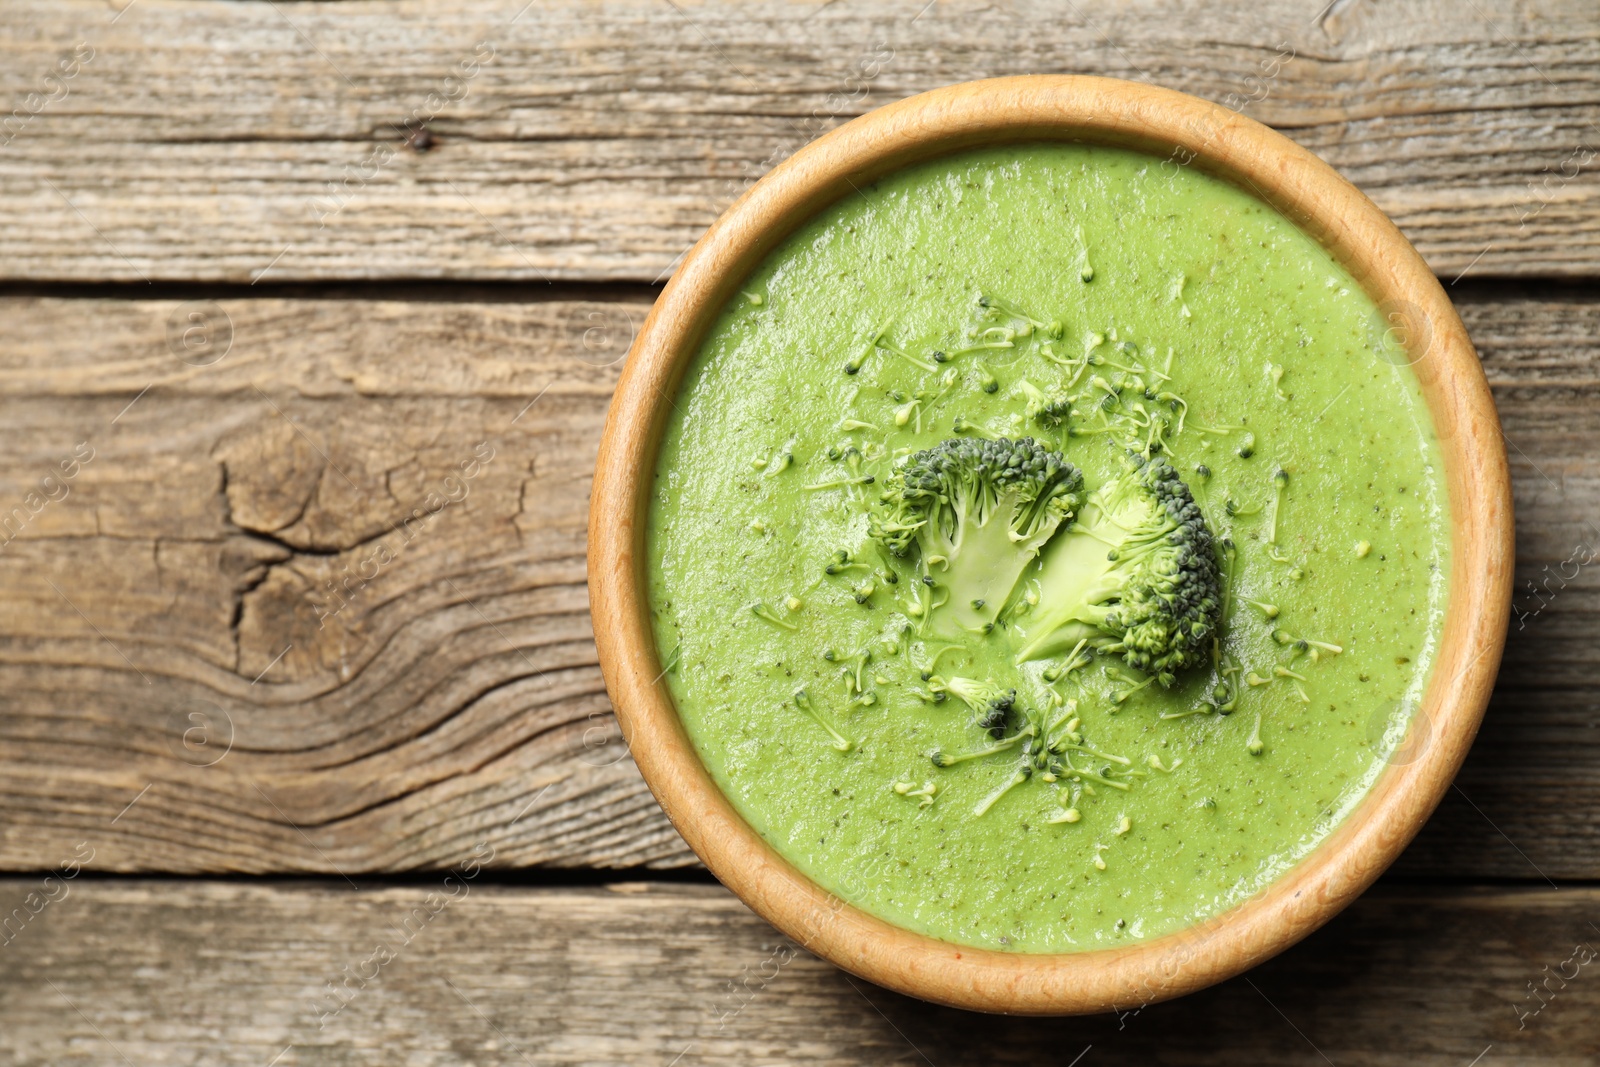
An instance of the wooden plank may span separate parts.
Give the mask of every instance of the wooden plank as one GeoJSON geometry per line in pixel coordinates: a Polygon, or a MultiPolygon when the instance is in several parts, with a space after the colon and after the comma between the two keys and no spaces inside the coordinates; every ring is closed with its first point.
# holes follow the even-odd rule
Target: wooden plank
{"type": "Polygon", "coordinates": [[[0,555],[0,674],[8,694],[1,725],[0,865],[32,868],[83,827],[93,827],[102,863],[120,870],[385,870],[455,862],[488,826],[503,862],[595,865],[682,864],[691,858],[649,797],[618,740],[589,634],[583,554],[587,483],[616,368],[645,304],[248,301],[197,310],[171,302],[12,300],[6,306],[14,337],[5,360],[0,417],[18,442],[0,474],[0,522],[21,505],[23,523],[0,555]],[[214,366],[191,365],[211,357],[168,342],[190,313],[211,316],[215,345],[232,345],[214,366]],[[26,493],[81,442],[94,455],[31,516],[26,493]]]}
{"type": "MultiPolygon", "coordinates": [[[[25,522],[0,553],[0,869],[45,868],[63,846],[90,839],[99,870],[371,872],[452,865],[487,834],[502,865],[675,866],[694,862],[659,812],[618,743],[591,642],[583,582],[583,538],[592,455],[619,359],[647,306],[642,298],[528,303],[439,297],[409,300],[225,298],[207,308],[168,300],[0,299],[11,342],[0,356],[0,420],[14,432],[0,468],[0,525],[21,505],[25,522]],[[430,521],[400,527],[484,441],[495,454],[430,521]],[[26,495],[83,441],[95,454],[32,515],[26,495]],[[325,583],[355,575],[343,610],[325,583]]],[[[1600,465],[1600,301],[1587,292],[1467,291],[1460,305],[1482,348],[1513,446],[1523,588],[1498,695],[1460,788],[1447,805],[1402,864],[1411,874],[1570,878],[1600,877],[1600,828],[1571,814],[1600,807],[1599,661],[1592,642],[1600,590],[1591,566],[1535,597],[1525,586],[1568,559],[1598,512],[1600,465]]]]}
{"type": "MultiPolygon", "coordinates": [[[[15,931],[0,970],[0,1049],[8,1063],[133,1065],[476,1064],[922,1064],[1153,1063],[1176,1065],[1336,1064],[1461,1067],[1471,1062],[1576,1065],[1600,1056],[1600,986],[1585,960],[1600,952],[1600,890],[1476,891],[1379,887],[1304,944],[1245,976],[1176,1002],[1084,1019],[1008,1019],[935,1008],[852,979],[785,940],[719,887],[622,884],[601,888],[541,889],[494,887],[465,878],[410,887],[281,886],[246,883],[91,881],[55,882],[55,899],[15,931]]],[[[0,901],[15,908],[43,887],[39,878],[0,881],[0,901]]]]}
{"type": "Polygon", "coordinates": [[[1033,2],[886,0],[843,4],[758,0],[669,5],[652,0],[561,0],[529,6],[478,0],[357,0],[338,4],[147,0],[133,5],[19,0],[0,9],[0,100],[14,110],[0,125],[0,277],[91,280],[424,277],[655,281],[742,188],[820,131],[871,107],[961,79],[1032,72],[1102,74],[1156,82],[1240,107],[1318,151],[1389,210],[1441,274],[1593,275],[1600,267],[1600,31],[1582,0],[1539,0],[1507,13],[1436,0],[1391,4],[1265,0],[1241,20],[1233,9],[1135,0],[1089,8],[1033,2]],[[65,61],[74,77],[45,80],[65,61]]]}

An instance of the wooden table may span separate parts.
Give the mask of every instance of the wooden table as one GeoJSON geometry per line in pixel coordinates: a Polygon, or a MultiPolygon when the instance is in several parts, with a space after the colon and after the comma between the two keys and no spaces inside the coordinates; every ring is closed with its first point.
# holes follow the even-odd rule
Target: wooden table
{"type": "Polygon", "coordinates": [[[1207,5],[864,0],[765,2],[441,0],[223,3],[212,0],[9,0],[0,11],[0,211],[0,429],[0,870],[0,1062],[23,1064],[1035,1064],[1584,1064],[1600,1062],[1600,968],[1574,946],[1600,947],[1600,582],[1600,178],[1600,18],[1581,0],[1348,0],[1207,5]],[[1516,483],[1519,594],[1499,690],[1459,785],[1393,873],[1325,931],[1249,975],[1173,1004],[1080,1021],[1005,1020],[933,1008],[861,983],[790,947],[703,873],[656,808],[617,738],[589,636],[583,561],[588,482],[599,427],[629,339],[677,258],[727,201],[817,132],[878,104],[951,81],[1024,72],[1093,72],[1156,82],[1230,103],[1320,152],[1390,212],[1436,269],[1473,333],[1500,406],[1516,483]]]}

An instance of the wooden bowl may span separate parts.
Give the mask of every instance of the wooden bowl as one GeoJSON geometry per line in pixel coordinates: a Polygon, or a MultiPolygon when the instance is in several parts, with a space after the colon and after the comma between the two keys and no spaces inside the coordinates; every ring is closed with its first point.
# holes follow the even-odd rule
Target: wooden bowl
{"type": "Polygon", "coordinates": [[[1512,512],[1506,457],[1495,409],[1474,349],[1444,292],[1417,252],[1378,208],[1316,156],[1264,126],[1205,100],[1145,85],[1091,77],[1029,76],[965,83],[912,97],[854,120],[798,152],[758,182],[716,222],[686,256],[633,344],[613,401],[598,458],[589,525],[589,587],[601,666],[620,722],[640,771],[676,828],[714,874],[749,906],[803,947],[874,983],[931,1001],[981,1011],[1049,1015],[1119,1010],[1176,996],[1231,977],[1285,949],[1330,919],[1372,883],[1415,835],[1450,785],[1479,726],[1497,669],[1508,619],[1513,558],[1512,512]],[[1449,597],[1437,663],[1405,741],[1358,807],[1305,858],[1253,897],[1200,925],[1130,946],[1065,954],[1008,953],[947,943],[894,926],[842,901],[801,874],[747,825],[715,785],[685,734],[666,686],[649,619],[644,541],[652,476],[671,398],[718,312],[763,259],[806,220],[892,170],[971,147],[1048,140],[1122,145],[1198,167],[1254,192],[1323,243],[1370,293],[1409,354],[1438,432],[1454,528],[1449,597]]]}

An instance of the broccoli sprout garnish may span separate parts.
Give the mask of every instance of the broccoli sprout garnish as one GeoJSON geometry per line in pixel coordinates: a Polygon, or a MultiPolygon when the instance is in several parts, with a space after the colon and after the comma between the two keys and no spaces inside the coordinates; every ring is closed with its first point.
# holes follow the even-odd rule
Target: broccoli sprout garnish
{"type": "Polygon", "coordinates": [[[1304,703],[1310,703],[1310,698],[1300,683],[1308,681],[1306,677],[1282,666],[1274,668],[1274,676],[1288,678],[1294,680],[1294,687],[1299,698],[1304,703]]]}
{"type": "Polygon", "coordinates": [[[1059,339],[1063,332],[1063,325],[1058,321],[1054,320],[1047,322],[1034,318],[1016,307],[1005,302],[991,294],[979,294],[978,301],[980,306],[1022,320],[1052,339],[1059,339]]]}
{"type": "Polygon", "coordinates": [[[1218,426],[1213,426],[1196,423],[1192,427],[1201,433],[1219,436],[1228,436],[1243,429],[1243,427],[1229,424],[1225,424],[1218,426]]]}
{"type": "Polygon", "coordinates": [[[935,767],[946,768],[965,762],[1011,750],[1023,737],[1019,734],[993,745],[959,754],[952,755],[935,748],[930,754],[930,760],[935,767]]]}
{"type": "Polygon", "coordinates": [[[1141,681],[1133,679],[1118,671],[1113,670],[1107,672],[1109,677],[1120,684],[1120,688],[1116,689],[1112,695],[1112,703],[1119,705],[1125,703],[1132,695],[1148,686],[1157,679],[1154,675],[1141,681]]]}
{"type": "Polygon", "coordinates": [[[850,475],[824,482],[804,485],[802,489],[809,492],[829,490],[859,485],[873,484],[876,478],[871,474],[861,474],[863,455],[859,449],[852,445],[842,450],[839,456],[850,470],[850,475]]]}
{"type": "Polygon", "coordinates": [[[981,818],[1004,796],[1012,789],[1026,781],[1033,772],[1031,765],[1023,763],[1001,787],[982,800],[974,810],[974,815],[981,818]]]}
{"type": "Polygon", "coordinates": [[[914,783],[902,781],[894,784],[892,788],[897,795],[908,797],[920,798],[918,808],[924,808],[932,805],[939,793],[938,785],[931,781],[927,781],[919,788],[915,787],[914,783]]]}
{"type": "Polygon", "coordinates": [[[1158,392],[1155,399],[1167,403],[1170,409],[1177,413],[1177,421],[1174,436],[1181,436],[1183,432],[1188,409],[1187,402],[1181,397],[1169,391],[1158,392]]]}
{"type": "Polygon", "coordinates": [[[872,655],[870,649],[865,649],[849,659],[849,665],[844,666],[841,671],[845,680],[847,692],[859,695],[865,691],[865,680],[863,676],[866,666],[871,661],[872,655]]]}
{"type": "Polygon", "coordinates": [[[952,425],[953,432],[959,434],[970,434],[991,441],[1002,441],[1001,436],[966,418],[958,415],[954,419],[952,425]]]}
{"type": "Polygon", "coordinates": [[[1017,386],[1025,399],[1025,418],[1043,427],[1052,429],[1061,426],[1073,412],[1071,397],[1062,396],[1051,397],[1025,379],[1020,379],[1017,386]]]}
{"type": "Polygon", "coordinates": [[[1269,362],[1265,366],[1266,376],[1270,378],[1276,398],[1280,401],[1288,402],[1289,398],[1281,389],[1281,383],[1284,373],[1284,367],[1269,362]]]}
{"type": "Polygon", "coordinates": [[[794,631],[798,628],[792,623],[777,615],[773,609],[763,602],[758,602],[751,605],[751,610],[754,615],[763,620],[786,630],[794,631]]]}
{"type": "Polygon", "coordinates": [[[868,337],[857,354],[850,357],[844,365],[845,374],[856,375],[861,369],[867,356],[873,353],[878,346],[880,341],[892,324],[892,319],[884,322],[868,337]]]}
{"type": "Polygon", "coordinates": [[[844,737],[837,729],[821,712],[815,705],[806,690],[802,688],[795,691],[793,698],[796,707],[811,718],[831,736],[833,748],[842,753],[848,753],[855,747],[853,742],[844,737]]]}
{"type": "Polygon", "coordinates": [[[938,368],[933,364],[917,358],[886,339],[881,330],[874,342],[875,347],[891,353],[920,369],[929,372],[935,372],[938,368]]]}
{"type": "Polygon", "coordinates": [[[871,565],[854,559],[850,552],[842,549],[836,551],[832,556],[829,563],[824,567],[824,574],[832,576],[858,570],[871,571],[871,565]]]}
{"type": "Polygon", "coordinates": [[[1275,545],[1277,540],[1278,515],[1281,507],[1283,490],[1288,485],[1289,477],[1288,473],[1280,467],[1273,474],[1274,492],[1270,516],[1267,541],[1268,545],[1275,545]]]}
{"type": "Polygon", "coordinates": [[[1297,637],[1282,629],[1275,629],[1272,634],[1273,639],[1280,645],[1291,645],[1295,647],[1297,652],[1303,652],[1309,649],[1315,649],[1334,655],[1342,654],[1343,649],[1340,645],[1297,637]]]}

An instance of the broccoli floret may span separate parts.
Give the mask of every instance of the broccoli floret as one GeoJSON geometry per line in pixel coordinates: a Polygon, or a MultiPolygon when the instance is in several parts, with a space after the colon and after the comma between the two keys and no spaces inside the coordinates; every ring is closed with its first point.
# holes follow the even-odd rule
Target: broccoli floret
{"type": "Polygon", "coordinates": [[[1021,574],[1059,527],[1070,521],[1082,503],[1082,475],[1074,465],[1030,438],[1010,439],[953,438],[911,456],[887,480],[881,501],[886,511],[872,514],[871,533],[893,554],[904,557],[917,544],[926,580],[947,595],[941,604],[936,598],[934,618],[941,632],[959,638],[966,632],[989,632],[1021,574]]]}
{"type": "Polygon", "coordinates": [[[1040,561],[1041,604],[1027,617],[1028,639],[1018,661],[1041,658],[1071,649],[1082,639],[1100,651],[1120,655],[1129,666],[1156,676],[1165,685],[1172,685],[1176,671],[1202,660],[1219,621],[1222,589],[1213,537],[1189,490],[1164,457],[1132,456],[1127,470],[1089,494],[1075,524],[1058,537],[1040,561]]]}
{"type": "Polygon", "coordinates": [[[933,691],[953,693],[965,703],[975,716],[973,723],[998,740],[1004,737],[1016,703],[1017,695],[1015,689],[1003,689],[992,682],[961,677],[953,677],[947,681],[938,680],[929,686],[933,691]]]}

